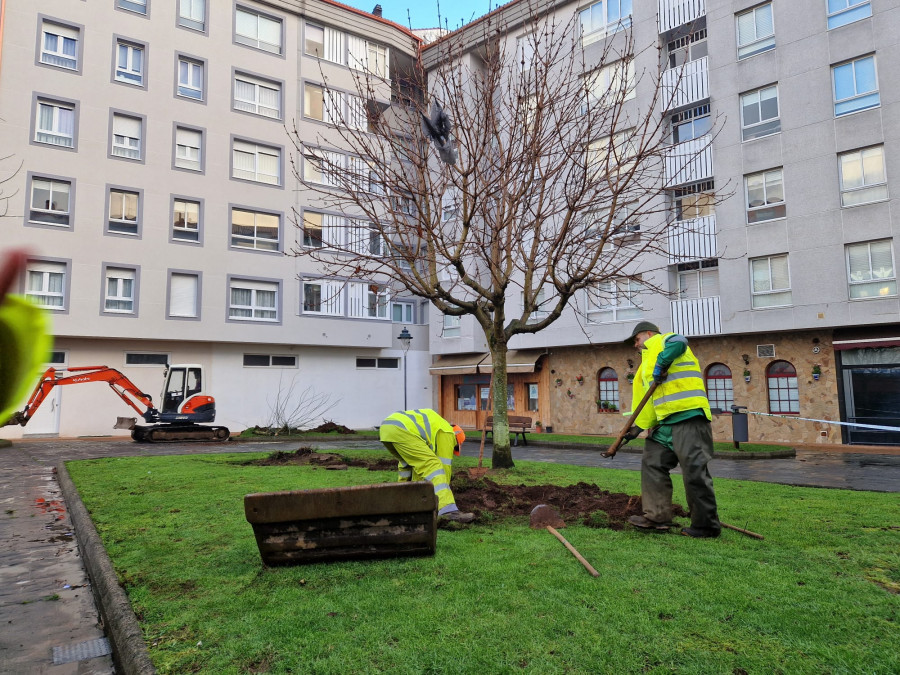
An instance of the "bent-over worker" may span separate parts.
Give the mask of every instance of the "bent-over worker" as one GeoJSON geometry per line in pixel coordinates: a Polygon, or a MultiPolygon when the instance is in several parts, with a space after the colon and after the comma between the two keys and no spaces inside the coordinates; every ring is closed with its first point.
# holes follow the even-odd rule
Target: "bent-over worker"
{"type": "Polygon", "coordinates": [[[455,522],[468,523],[474,521],[474,514],[459,511],[450,487],[452,459],[465,439],[465,435],[461,428],[451,424],[430,408],[395,412],[386,418],[379,428],[379,437],[390,453],[398,459],[398,481],[413,481],[426,480],[432,483],[438,502],[438,514],[440,518],[455,522]]]}
{"type": "Polygon", "coordinates": [[[637,324],[625,344],[631,343],[641,352],[641,362],[633,382],[632,411],[638,405],[653,381],[657,382],[657,387],[625,437],[625,442],[634,439],[645,429],[650,429],[643,451],[641,466],[641,487],[644,516],[630,516],[629,521],[637,527],[648,530],[667,531],[672,525],[672,483],[670,472],[676,465],[681,465],[685,490],[692,525],[681,530],[684,535],[697,538],[718,537],[721,530],[712,480],[707,467],[713,453],[711,426],[712,417],[699,362],[690,349],[686,337],[675,333],[661,334],[657,325],[645,321],[637,324]]]}

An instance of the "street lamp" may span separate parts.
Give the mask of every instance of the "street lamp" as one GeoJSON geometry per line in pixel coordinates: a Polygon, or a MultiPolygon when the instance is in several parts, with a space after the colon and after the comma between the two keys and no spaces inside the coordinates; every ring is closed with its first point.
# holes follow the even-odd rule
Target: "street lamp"
{"type": "Polygon", "coordinates": [[[413,336],[409,332],[405,326],[404,326],[400,334],[397,338],[400,341],[404,356],[403,359],[403,367],[404,371],[403,375],[404,393],[404,404],[403,409],[407,410],[407,356],[413,336]]]}

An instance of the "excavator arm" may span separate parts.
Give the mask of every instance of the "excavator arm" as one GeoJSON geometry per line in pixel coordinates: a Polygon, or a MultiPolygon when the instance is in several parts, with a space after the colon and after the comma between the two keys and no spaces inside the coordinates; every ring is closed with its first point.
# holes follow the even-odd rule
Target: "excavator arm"
{"type": "Polygon", "coordinates": [[[69,375],[57,378],[57,370],[51,367],[45,371],[23,410],[14,414],[6,424],[17,424],[25,426],[54,387],[63,385],[80,384],[88,382],[106,382],[109,386],[124,402],[135,410],[148,423],[156,422],[159,418],[159,411],[153,406],[151,396],[144,393],[119,371],[105,366],[83,366],[64,369],[69,375]]]}

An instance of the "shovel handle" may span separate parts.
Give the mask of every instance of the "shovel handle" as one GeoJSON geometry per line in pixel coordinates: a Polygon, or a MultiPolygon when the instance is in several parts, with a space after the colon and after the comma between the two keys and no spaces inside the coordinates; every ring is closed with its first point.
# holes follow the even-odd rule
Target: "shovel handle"
{"type": "Polygon", "coordinates": [[[614,442],[606,452],[600,455],[605,458],[613,458],[617,452],[621,444],[624,437],[633,425],[634,421],[638,416],[645,405],[652,395],[658,385],[657,381],[653,381],[648,388],[643,397],[630,416],[614,442]]]}
{"type": "Polygon", "coordinates": [[[721,526],[741,533],[753,538],[761,540],[765,540],[763,536],[757,533],[741,528],[723,522],[719,522],[721,526]]]}
{"type": "Polygon", "coordinates": [[[599,572],[588,563],[583,557],[554,527],[547,525],[547,530],[551,532],[576,558],[587,570],[592,576],[597,577],[599,576],[599,572]]]}

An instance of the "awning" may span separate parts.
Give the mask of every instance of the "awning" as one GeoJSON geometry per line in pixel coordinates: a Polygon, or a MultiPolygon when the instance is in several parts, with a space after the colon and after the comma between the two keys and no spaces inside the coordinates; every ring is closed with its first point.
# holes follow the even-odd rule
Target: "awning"
{"type": "Polygon", "coordinates": [[[867,348],[892,347],[900,346],[900,326],[896,325],[857,327],[849,329],[836,329],[833,335],[833,348],[837,351],[852,349],[867,348]]]}
{"type": "Polygon", "coordinates": [[[479,364],[486,359],[489,359],[489,354],[481,353],[468,354],[451,354],[438,356],[437,360],[430,366],[429,371],[430,375],[448,375],[471,374],[488,371],[479,370],[479,364]]]}
{"type": "MultiPolygon", "coordinates": [[[[536,349],[532,350],[509,350],[507,353],[507,374],[526,373],[531,373],[535,372],[538,359],[548,352],[544,349],[536,349]]],[[[489,353],[485,360],[480,366],[480,372],[484,373],[488,373],[492,372],[492,361],[489,353]]]]}

